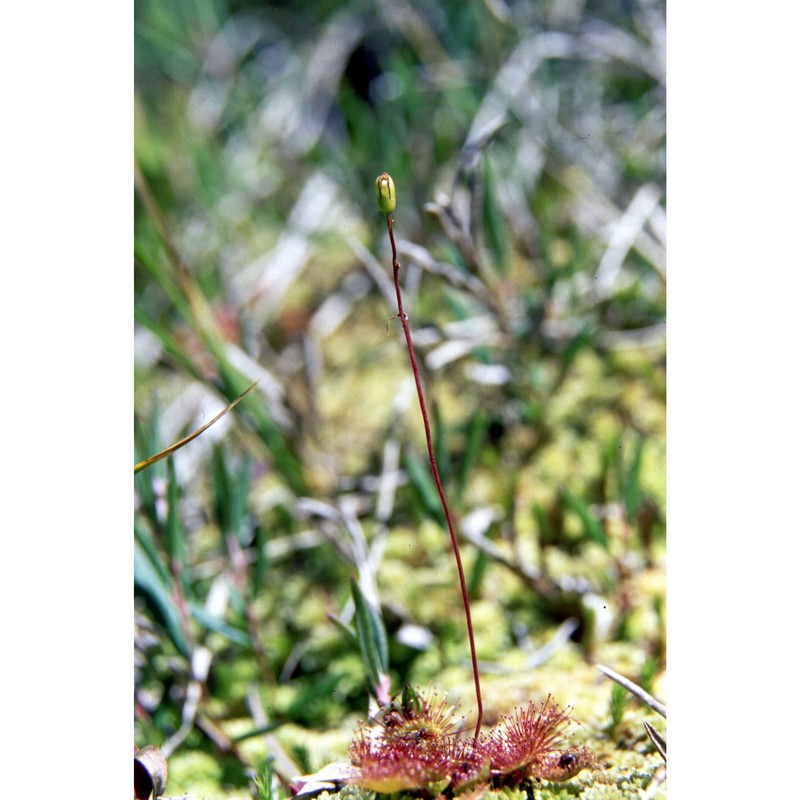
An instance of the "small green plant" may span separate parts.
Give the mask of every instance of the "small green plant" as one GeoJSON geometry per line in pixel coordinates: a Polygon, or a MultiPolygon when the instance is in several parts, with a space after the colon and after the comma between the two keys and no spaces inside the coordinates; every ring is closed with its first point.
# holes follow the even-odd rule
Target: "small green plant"
{"type": "Polygon", "coordinates": [[[625,710],[629,702],[630,696],[625,688],[619,684],[614,683],[611,688],[611,692],[609,706],[609,711],[611,720],[609,728],[609,732],[612,736],[621,723],[625,710]]]}
{"type": "Polygon", "coordinates": [[[273,785],[274,772],[271,759],[267,759],[254,776],[253,781],[255,789],[255,800],[276,800],[276,796],[273,785]]]}
{"type": "Polygon", "coordinates": [[[652,657],[646,659],[642,666],[640,673],[640,685],[643,690],[649,694],[652,694],[653,690],[653,683],[657,670],[657,661],[652,657]]]}

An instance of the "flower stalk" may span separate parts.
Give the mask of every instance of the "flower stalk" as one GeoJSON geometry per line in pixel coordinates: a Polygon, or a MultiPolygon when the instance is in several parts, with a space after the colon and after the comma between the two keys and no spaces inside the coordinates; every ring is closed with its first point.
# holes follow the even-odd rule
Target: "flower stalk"
{"type": "Polygon", "coordinates": [[[397,252],[393,229],[392,213],[396,206],[396,194],[393,180],[386,172],[376,178],[376,190],[379,208],[386,218],[388,232],[392,253],[393,278],[397,301],[397,316],[402,326],[416,387],[424,428],[431,471],[445,516],[457,568],[469,641],[477,708],[477,719],[475,727],[475,739],[479,738],[483,715],[483,707],[480,684],[480,678],[466,581],[454,522],[441,481],[435,457],[428,413],[407,315],[404,310],[399,278],[400,265],[397,258],[397,252]]]}

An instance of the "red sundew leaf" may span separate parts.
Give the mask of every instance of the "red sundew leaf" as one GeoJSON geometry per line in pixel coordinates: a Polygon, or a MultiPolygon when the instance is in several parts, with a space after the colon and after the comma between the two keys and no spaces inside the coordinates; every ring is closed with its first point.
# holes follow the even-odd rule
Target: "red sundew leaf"
{"type": "Polygon", "coordinates": [[[503,718],[500,724],[488,734],[483,745],[484,752],[490,757],[492,774],[500,776],[517,771],[524,771],[525,767],[557,750],[564,737],[564,730],[570,718],[568,710],[559,708],[549,697],[539,708],[533,701],[525,708],[516,709],[511,715],[503,718]]]}
{"type": "Polygon", "coordinates": [[[570,719],[569,709],[561,709],[549,698],[540,706],[532,702],[503,718],[498,726],[477,738],[458,738],[454,733],[453,709],[435,695],[429,699],[420,693],[408,691],[385,706],[356,733],[350,749],[353,773],[348,782],[379,793],[424,789],[439,794],[446,788],[449,793],[471,792],[482,785],[515,786],[530,778],[541,778],[553,781],[569,780],[585,768],[597,768],[595,758],[587,748],[567,748],[563,744],[565,729],[570,719]]]}
{"type": "Polygon", "coordinates": [[[430,698],[408,687],[399,698],[395,698],[359,729],[351,745],[350,752],[351,762],[355,770],[353,778],[350,782],[374,791],[384,793],[429,787],[433,784],[456,787],[470,785],[481,777],[488,777],[488,759],[478,750],[474,740],[458,739],[453,734],[457,721],[454,716],[454,709],[434,693],[430,698]]]}
{"type": "Polygon", "coordinates": [[[476,742],[475,738],[463,739],[451,739],[445,741],[444,746],[447,751],[448,771],[450,778],[450,785],[455,793],[474,788],[488,779],[490,774],[490,758],[481,748],[480,741],[476,742]]]}
{"type": "Polygon", "coordinates": [[[428,739],[451,735],[459,721],[455,717],[453,707],[448,705],[446,697],[440,700],[436,693],[429,699],[423,694],[406,686],[399,702],[395,699],[381,709],[370,722],[376,734],[385,738],[407,738],[428,739]]]}
{"type": "Polygon", "coordinates": [[[539,778],[551,781],[565,781],[574,777],[585,768],[595,769],[599,768],[596,758],[586,747],[580,748],[571,748],[561,751],[552,752],[533,762],[528,769],[528,777],[539,778]]]}
{"type": "Polygon", "coordinates": [[[369,739],[360,734],[352,744],[350,752],[352,764],[356,767],[356,773],[350,782],[367,789],[382,793],[390,793],[404,790],[420,788],[446,779],[448,763],[445,754],[436,746],[437,740],[392,738],[388,739],[369,739]]]}

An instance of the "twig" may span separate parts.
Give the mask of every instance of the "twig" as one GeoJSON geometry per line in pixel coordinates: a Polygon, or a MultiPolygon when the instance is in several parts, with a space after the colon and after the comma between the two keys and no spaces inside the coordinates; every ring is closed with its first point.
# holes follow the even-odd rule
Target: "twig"
{"type": "Polygon", "coordinates": [[[494,543],[481,534],[466,530],[462,532],[464,537],[491,559],[503,565],[531,586],[539,596],[553,603],[559,602],[566,595],[583,595],[593,590],[583,578],[570,578],[552,579],[541,570],[531,565],[519,562],[506,556],[494,543]]]}
{"type": "Polygon", "coordinates": [[[622,686],[663,717],[666,718],[666,706],[662,703],[654,698],[642,688],[623,676],[609,668],[599,664],[596,666],[601,672],[622,686]]]}

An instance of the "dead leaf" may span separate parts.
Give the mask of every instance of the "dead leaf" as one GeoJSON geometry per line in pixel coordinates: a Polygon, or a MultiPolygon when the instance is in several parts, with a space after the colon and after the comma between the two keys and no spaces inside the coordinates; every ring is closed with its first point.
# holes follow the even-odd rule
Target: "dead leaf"
{"type": "Polygon", "coordinates": [[[158,453],[148,458],[141,461],[134,466],[134,475],[139,472],[173,453],[190,442],[201,434],[237,405],[258,383],[254,383],[211,420],[188,436],[170,446],[158,453]]]}

